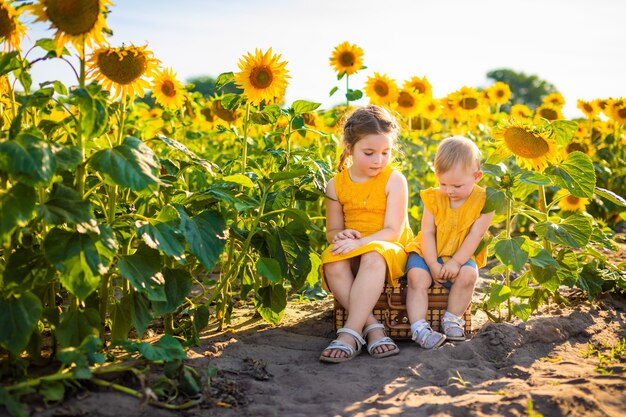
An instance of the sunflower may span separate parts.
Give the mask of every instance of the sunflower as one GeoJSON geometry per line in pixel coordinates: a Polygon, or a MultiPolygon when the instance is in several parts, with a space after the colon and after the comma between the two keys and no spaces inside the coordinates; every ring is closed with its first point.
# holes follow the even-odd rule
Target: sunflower
{"type": "Polygon", "coordinates": [[[563,115],[559,107],[553,105],[546,104],[539,106],[536,110],[536,116],[537,120],[535,121],[538,123],[540,119],[545,119],[551,122],[557,120],[563,119],[563,115]]]}
{"type": "Polygon", "coordinates": [[[429,119],[424,117],[418,116],[411,118],[411,129],[414,130],[424,130],[428,129],[431,125],[433,121],[429,119]]]}
{"type": "Polygon", "coordinates": [[[609,105],[609,113],[611,118],[618,123],[622,124],[626,124],[626,99],[622,98],[619,98],[611,101],[609,105]]]}
{"type": "Polygon", "coordinates": [[[421,116],[425,117],[429,119],[435,119],[439,117],[442,112],[442,108],[441,104],[438,100],[431,97],[426,97],[421,100],[419,104],[420,112],[421,116]]]}
{"type": "Polygon", "coordinates": [[[180,108],[183,106],[185,99],[185,90],[181,83],[176,79],[176,75],[171,68],[167,68],[166,70],[157,72],[157,73],[154,77],[152,88],[153,96],[158,104],[170,110],[175,110],[180,108]]]}
{"type": "Polygon", "coordinates": [[[405,117],[409,117],[415,114],[418,110],[418,106],[419,102],[413,93],[407,90],[403,90],[398,93],[398,97],[396,101],[396,109],[401,115],[405,117]]]}
{"type": "Polygon", "coordinates": [[[238,87],[244,90],[244,94],[250,102],[255,105],[260,105],[262,101],[268,104],[282,100],[287,84],[287,78],[290,78],[286,69],[287,61],[279,61],[282,55],[273,55],[270,47],[266,54],[259,50],[255,50],[255,54],[250,53],[240,59],[238,65],[241,71],[235,74],[235,82],[238,87]]]}
{"type": "Polygon", "coordinates": [[[511,116],[517,119],[524,120],[531,118],[533,113],[531,109],[527,106],[523,104],[516,104],[512,106],[511,105],[510,114],[511,116]]]}
{"type": "Polygon", "coordinates": [[[344,74],[351,75],[363,68],[363,58],[364,52],[359,46],[349,44],[347,41],[335,47],[330,58],[331,65],[339,75],[341,78],[344,74]]]}
{"type": "Polygon", "coordinates": [[[21,12],[12,7],[7,1],[0,0],[0,39],[4,45],[3,50],[6,52],[13,50],[19,50],[21,41],[25,34],[26,30],[25,26],[20,21],[18,18],[21,12]]]}
{"type": "Polygon", "coordinates": [[[584,153],[592,158],[594,156],[596,151],[595,148],[584,140],[578,138],[569,142],[563,149],[563,157],[566,157],[568,154],[576,151],[584,153]]]}
{"type": "Polygon", "coordinates": [[[469,87],[464,86],[461,89],[454,93],[456,97],[458,108],[467,111],[472,111],[478,109],[480,102],[480,95],[476,89],[469,87]]]}
{"type": "Polygon", "coordinates": [[[365,84],[365,93],[369,98],[371,103],[380,105],[389,104],[396,102],[399,94],[396,82],[385,74],[380,74],[375,71],[373,76],[368,77],[365,84]]]}
{"type": "Polygon", "coordinates": [[[511,91],[509,85],[505,83],[499,81],[488,88],[488,93],[491,103],[496,104],[501,104],[499,105],[506,104],[509,100],[511,95],[511,91]]]}
{"type": "Polygon", "coordinates": [[[586,101],[579,99],[577,102],[577,108],[583,112],[587,118],[592,119],[599,113],[600,109],[595,101],[586,101]]]}
{"type": "Polygon", "coordinates": [[[56,54],[60,56],[66,43],[71,42],[83,58],[84,54],[84,46],[91,48],[97,45],[102,45],[106,44],[104,33],[110,31],[106,26],[105,16],[108,12],[108,6],[112,5],[111,0],[40,0],[29,7],[31,11],[36,17],[36,21],[50,21],[50,29],[58,29],[53,40],[56,47],[56,54]]]}
{"type": "Polygon", "coordinates": [[[555,193],[554,198],[556,200],[558,200],[558,205],[563,211],[574,212],[579,212],[584,211],[589,203],[589,199],[585,198],[577,197],[572,195],[565,189],[561,189],[555,193]]]}
{"type": "Polygon", "coordinates": [[[220,119],[227,122],[233,122],[239,117],[239,113],[237,109],[229,110],[224,107],[222,103],[223,95],[219,95],[214,97],[211,101],[211,108],[212,114],[216,116],[220,119]]]}
{"type": "Polygon", "coordinates": [[[418,95],[432,96],[432,85],[425,76],[421,77],[413,76],[412,78],[404,82],[403,87],[404,90],[408,90],[413,92],[418,95]]]}
{"type": "Polygon", "coordinates": [[[494,130],[493,136],[500,142],[500,148],[495,152],[501,152],[515,155],[516,160],[520,167],[530,169],[536,169],[542,171],[547,165],[555,162],[558,157],[556,144],[554,140],[550,138],[542,131],[529,124],[524,123],[514,119],[501,122],[494,130]]]}
{"type": "Polygon", "coordinates": [[[560,93],[556,92],[550,94],[543,98],[543,104],[546,105],[553,106],[558,108],[562,108],[565,103],[565,99],[564,98],[560,93]]]}
{"type": "Polygon", "coordinates": [[[136,94],[143,98],[145,88],[151,87],[146,79],[153,76],[159,65],[159,61],[153,57],[153,53],[144,46],[137,47],[133,46],[127,47],[123,46],[116,48],[106,47],[100,48],[92,53],[88,62],[87,78],[101,81],[104,87],[113,93],[112,98],[120,97],[124,99],[128,96],[132,100],[136,94]]]}

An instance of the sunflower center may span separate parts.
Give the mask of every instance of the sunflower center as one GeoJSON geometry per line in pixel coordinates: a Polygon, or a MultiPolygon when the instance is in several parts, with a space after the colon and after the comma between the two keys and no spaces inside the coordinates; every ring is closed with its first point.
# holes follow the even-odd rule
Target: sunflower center
{"type": "Polygon", "coordinates": [[[374,90],[378,96],[383,97],[387,96],[389,93],[389,88],[387,84],[387,83],[380,81],[376,81],[375,85],[374,86],[374,90]]]}
{"type": "Polygon", "coordinates": [[[544,108],[540,109],[539,114],[544,118],[550,121],[557,120],[558,118],[558,112],[553,109],[547,108],[544,108]]]}
{"type": "Polygon", "coordinates": [[[503,90],[497,90],[496,93],[496,97],[500,98],[504,97],[505,94],[503,90]]]}
{"type": "Polygon", "coordinates": [[[592,105],[588,103],[584,103],[583,106],[585,112],[589,113],[593,113],[593,109],[592,105]]]}
{"type": "Polygon", "coordinates": [[[162,83],[161,87],[161,91],[165,96],[170,97],[176,97],[176,93],[177,93],[175,85],[171,80],[166,80],[162,83]]]}
{"type": "Polygon", "coordinates": [[[580,198],[577,197],[572,195],[568,195],[566,198],[566,200],[569,204],[574,205],[575,205],[579,204],[580,198]]]}
{"type": "Polygon", "coordinates": [[[339,62],[340,62],[342,66],[348,66],[350,67],[354,65],[355,61],[355,57],[353,53],[349,52],[343,52],[339,57],[339,62]]]}
{"type": "Polygon", "coordinates": [[[263,66],[258,66],[253,68],[250,74],[249,80],[253,87],[259,89],[264,89],[268,87],[272,84],[273,79],[273,75],[271,69],[267,67],[263,66]]]}
{"type": "Polygon", "coordinates": [[[617,111],[618,116],[622,119],[626,118],[626,107],[623,107],[618,110],[617,111]]]}
{"type": "Polygon", "coordinates": [[[8,10],[0,5],[0,38],[9,38],[13,33],[15,31],[16,25],[13,19],[12,20],[9,16],[8,10]]]}
{"type": "Polygon", "coordinates": [[[413,83],[412,85],[413,89],[417,91],[419,94],[423,94],[426,92],[426,88],[424,84],[420,83],[413,83]]]}
{"type": "Polygon", "coordinates": [[[128,53],[122,53],[112,50],[100,52],[97,57],[97,65],[103,75],[113,82],[123,85],[129,84],[133,82],[143,75],[147,68],[148,64],[146,55],[138,50],[134,49],[125,51],[128,53]]]}
{"type": "Polygon", "coordinates": [[[205,119],[206,121],[211,122],[213,121],[213,115],[211,109],[207,107],[204,107],[200,112],[205,119]]]}
{"type": "Polygon", "coordinates": [[[407,108],[412,108],[415,104],[415,100],[412,95],[406,92],[400,92],[397,102],[400,107],[407,108]]]}
{"type": "Polygon", "coordinates": [[[415,117],[411,118],[411,126],[413,130],[424,130],[429,128],[431,124],[431,120],[426,118],[420,117],[415,117]]]}
{"type": "Polygon", "coordinates": [[[88,33],[95,26],[99,16],[100,10],[99,0],[46,0],[46,14],[52,23],[63,32],[70,35],[76,36],[88,33]]]}
{"type": "Polygon", "coordinates": [[[472,110],[478,107],[478,101],[476,98],[472,97],[464,97],[460,102],[460,107],[466,110],[472,110]]]}
{"type": "Polygon", "coordinates": [[[213,113],[223,120],[228,122],[232,122],[236,119],[236,115],[234,111],[228,110],[224,108],[220,100],[215,100],[212,104],[212,109],[213,113]]]}
{"type": "Polygon", "coordinates": [[[507,146],[515,155],[532,159],[540,157],[548,153],[549,147],[545,139],[522,128],[518,127],[509,127],[504,134],[504,140],[507,146]]]}
{"type": "Polygon", "coordinates": [[[575,151],[579,151],[585,153],[586,153],[586,150],[584,145],[578,142],[570,142],[566,147],[567,154],[575,151]]]}

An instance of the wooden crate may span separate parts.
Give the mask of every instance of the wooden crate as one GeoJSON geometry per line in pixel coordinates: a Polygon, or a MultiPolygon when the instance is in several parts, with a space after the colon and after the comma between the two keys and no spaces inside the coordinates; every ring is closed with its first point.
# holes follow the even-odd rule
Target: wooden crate
{"type": "MultiPolygon", "coordinates": [[[[386,285],[381,295],[374,308],[373,313],[377,320],[385,325],[387,335],[394,339],[411,339],[410,325],[406,309],[406,284],[401,284],[396,288],[386,285]]],[[[434,331],[441,331],[441,326],[440,319],[446,312],[449,290],[437,285],[429,289],[429,304],[426,319],[434,331]]],[[[347,319],[347,313],[339,303],[335,299],[334,306],[335,329],[343,327],[347,319]]],[[[465,322],[464,328],[467,335],[471,330],[471,312],[469,307],[462,317],[465,322]]]]}

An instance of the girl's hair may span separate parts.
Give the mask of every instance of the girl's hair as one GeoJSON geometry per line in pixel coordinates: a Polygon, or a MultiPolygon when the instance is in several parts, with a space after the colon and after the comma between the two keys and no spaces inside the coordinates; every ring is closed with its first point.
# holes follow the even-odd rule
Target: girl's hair
{"type": "Polygon", "coordinates": [[[440,143],[436,153],[434,164],[436,174],[442,174],[447,172],[458,165],[471,169],[479,170],[481,165],[481,152],[473,141],[463,136],[452,136],[445,139],[440,143]]]}
{"type": "Polygon", "coordinates": [[[367,135],[374,134],[380,134],[388,136],[395,142],[399,131],[399,126],[395,118],[384,108],[376,105],[370,105],[357,109],[348,116],[343,125],[343,141],[344,147],[337,167],[337,171],[341,171],[346,168],[348,158],[355,144],[367,135]]]}

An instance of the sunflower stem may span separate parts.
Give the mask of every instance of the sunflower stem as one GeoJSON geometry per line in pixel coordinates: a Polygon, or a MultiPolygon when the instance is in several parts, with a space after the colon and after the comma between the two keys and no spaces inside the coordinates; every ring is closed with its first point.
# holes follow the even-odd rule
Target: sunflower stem
{"type": "MultiPolygon", "coordinates": [[[[547,220],[548,216],[548,212],[546,204],[545,187],[542,185],[538,185],[538,189],[539,199],[538,198],[539,210],[545,214],[547,220]]],[[[552,254],[551,243],[544,237],[543,242],[544,249],[549,252],[548,253],[552,254]]]]}
{"type": "MultiPolygon", "coordinates": [[[[77,167],[76,176],[76,185],[77,191],[82,198],[84,194],[86,172],[85,167],[86,162],[85,159],[85,147],[82,129],[83,112],[81,111],[78,116],[78,121],[76,130],[81,162],[77,167]]],[[[85,83],[85,60],[84,56],[80,56],[80,64],[79,87],[84,89],[85,83]]],[[[84,38],[83,40],[83,51],[84,49],[84,38]]]]}
{"type": "Polygon", "coordinates": [[[247,168],[247,159],[248,155],[247,142],[248,131],[250,115],[250,103],[246,103],[246,113],[244,121],[243,136],[242,165],[242,175],[245,175],[247,168]]]}
{"type": "MultiPolygon", "coordinates": [[[[506,219],[505,232],[506,240],[509,240],[511,236],[512,216],[512,206],[513,200],[508,195],[506,198],[506,219]]],[[[511,297],[507,298],[507,317],[506,321],[510,321],[511,317],[512,307],[511,297]]],[[[510,288],[510,269],[507,264],[505,271],[505,285],[510,288]]]]}
{"type": "Polygon", "coordinates": [[[348,111],[349,107],[350,100],[349,91],[349,76],[346,72],[345,76],[346,78],[346,111],[348,111]]]}

